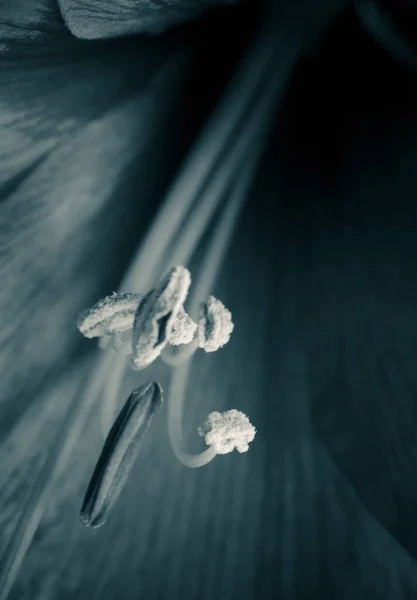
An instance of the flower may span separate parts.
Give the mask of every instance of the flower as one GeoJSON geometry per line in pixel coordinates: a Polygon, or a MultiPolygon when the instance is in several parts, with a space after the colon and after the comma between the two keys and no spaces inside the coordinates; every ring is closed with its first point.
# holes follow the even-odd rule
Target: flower
{"type": "MultiPolygon", "coordinates": [[[[0,595],[23,599],[73,597],[82,600],[115,590],[127,600],[139,596],[182,598],[280,597],[284,600],[317,596],[323,588],[332,596],[391,598],[417,594],[412,560],[416,557],[415,410],[413,387],[415,327],[415,63],[413,18],[395,18],[415,12],[408,0],[357,2],[297,0],[266,3],[281,11],[279,19],[267,18],[275,35],[262,37],[247,55],[247,41],[264,21],[260,2],[218,10],[193,23],[172,27],[208,7],[205,3],[66,0],[11,0],[0,3],[0,194],[2,434],[2,554],[0,558],[0,595]],[[119,410],[105,399],[114,397],[115,369],[129,361],[110,350],[99,355],[78,343],[74,323],[79,311],[111,291],[145,294],[172,264],[189,264],[195,276],[187,310],[194,319],[200,304],[215,288],[230,296],[236,328],[234,343],[218,356],[197,355],[192,369],[189,361],[168,372],[161,363],[152,364],[156,380],[165,381],[169,435],[176,454],[188,462],[188,437],[181,428],[199,420],[209,404],[229,406],[231,390],[241,408],[263,423],[261,441],[249,461],[217,460],[198,475],[173,462],[158,419],[120,501],[122,508],[95,537],[73,524],[77,506],[108,425],[119,410]],[[274,141],[265,154],[265,133],[274,141]],[[251,198],[239,223],[244,198],[251,198]]],[[[132,347],[129,330],[103,338],[124,351],[132,347]]],[[[127,390],[139,386],[141,374],[131,373],[121,379],[127,390]]],[[[211,445],[191,465],[207,463],[217,453],[211,445]]]]}

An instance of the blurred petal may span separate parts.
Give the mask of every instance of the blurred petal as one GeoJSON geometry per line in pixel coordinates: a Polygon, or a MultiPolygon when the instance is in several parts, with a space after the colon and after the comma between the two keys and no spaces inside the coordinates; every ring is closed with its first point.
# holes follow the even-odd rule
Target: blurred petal
{"type": "MultiPolygon", "coordinates": [[[[415,311],[415,95],[396,78],[389,55],[350,26],[345,37],[336,28],[330,46],[319,57],[321,72],[310,58],[302,59],[303,87],[298,76],[288,95],[289,109],[280,112],[276,141],[281,153],[272,156],[260,174],[213,292],[232,307],[236,328],[232,342],[219,355],[197,357],[188,389],[186,434],[212,410],[228,410],[232,399],[254,420],[260,432],[251,452],[236,463],[232,454],[197,472],[181,468],[169,448],[163,419],[157,420],[133,468],[131,484],[120,498],[120,509],[97,536],[75,525],[79,502],[94,463],[100,436],[99,407],[90,415],[51,497],[43,505],[46,511],[11,596],[11,600],[91,599],[112,597],[226,600],[333,598],[348,600],[403,600],[417,597],[416,566],[382,524],[387,522],[395,536],[391,508],[407,508],[403,476],[410,476],[403,465],[412,452],[410,443],[399,460],[394,450],[404,450],[394,438],[403,431],[409,443],[414,420],[404,424],[397,414],[392,387],[408,378],[396,355],[412,360],[414,324],[405,317],[415,311]],[[300,305],[312,336],[310,382],[306,382],[300,319],[300,305]],[[348,372],[356,360],[371,388],[369,396],[349,394],[342,387],[361,388],[348,372]],[[374,483],[391,522],[384,520],[370,497],[374,483]],[[390,380],[373,366],[375,348],[387,354],[383,368],[390,380]],[[388,504],[394,488],[404,494],[404,503],[388,504]],[[389,461],[398,459],[400,488],[391,484],[396,474],[389,461]],[[324,419],[327,407],[334,418],[335,433],[324,419]],[[395,104],[384,103],[393,88],[397,95],[395,104]],[[312,413],[321,441],[310,428],[312,413]],[[335,459],[337,468],[322,446],[321,440],[335,459]],[[366,477],[357,477],[366,463],[366,477]],[[387,432],[390,451],[383,446],[387,432]]],[[[149,168],[149,182],[166,172],[160,162],[170,128],[142,154],[135,145],[142,132],[135,119],[142,107],[133,93],[131,111],[124,107],[122,122],[104,112],[87,129],[100,126],[96,137],[73,145],[64,157],[72,167],[67,174],[63,165],[47,194],[45,233],[52,236],[55,223],[58,258],[76,253],[76,268],[46,297],[45,311],[70,301],[73,280],[95,290],[100,270],[125,266],[118,248],[141,236],[152,209],[153,199],[142,179],[149,168]],[[68,191],[78,173],[96,185],[89,195],[68,191]],[[78,236],[77,212],[88,213],[90,202],[95,210],[78,236]],[[120,169],[120,161],[133,150],[132,171],[120,169]],[[133,236],[123,235],[125,222],[132,225],[133,236]],[[58,239],[61,226],[65,233],[59,248],[58,239]],[[48,218],[50,209],[63,218],[48,218]],[[142,201],[149,205],[149,213],[142,212],[142,201]],[[110,239],[114,245],[102,253],[110,239]]],[[[5,460],[23,463],[20,471],[5,476],[31,479],[26,457],[54,447],[47,443],[63,412],[56,410],[65,390],[58,388],[46,400],[36,435],[27,439],[22,421],[5,460]]],[[[61,321],[43,317],[40,330],[20,328],[18,341],[33,337],[32,352],[48,349],[50,329],[59,334],[61,321]]],[[[39,234],[32,252],[24,244],[15,246],[16,253],[43,261],[39,234]]],[[[60,262],[48,251],[44,283],[59,270],[60,262]]],[[[3,515],[16,518],[24,503],[8,493],[9,510],[3,515]]],[[[169,383],[163,365],[154,365],[156,379],[169,383]]],[[[405,420],[415,410],[405,388],[405,420]]],[[[193,272],[201,267],[202,253],[197,252],[190,267],[193,272]]],[[[134,372],[125,393],[139,383],[134,372]]],[[[25,204],[18,215],[25,218],[25,204]]]]}
{"type": "Polygon", "coordinates": [[[194,19],[209,9],[218,6],[230,4],[234,4],[239,0],[98,0],[58,0],[65,21],[70,30],[76,37],[84,39],[93,39],[108,38],[139,33],[159,33],[177,24],[194,19]]]}
{"type": "Polygon", "coordinates": [[[51,151],[57,143],[79,131],[86,123],[98,118],[139,90],[144,89],[152,74],[164,63],[168,55],[166,46],[149,40],[85,48],[70,46],[58,48],[54,45],[27,46],[24,50],[13,46],[12,50],[0,56],[0,134],[2,143],[0,149],[0,196],[4,196],[3,185],[17,185],[16,176],[33,167],[51,151]]]}
{"type": "Polygon", "coordinates": [[[381,44],[392,56],[401,61],[410,68],[417,69],[417,8],[407,4],[402,7],[396,3],[392,4],[389,0],[357,0],[356,4],[356,8],[359,19],[363,27],[376,42],[381,44]]]}
{"type": "MultiPolygon", "coordinates": [[[[17,184],[3,186],[4,196],[0,205],[0,229],[1,277],[5,283],[0,294],[0,309],[2,317],[0,360],[2,381],[1,398],[16,410],[27,403],[30,389],[32,394],[50,370],[66,364],[78,341],[75,320],[78,312],[102,294],[103,289],[114,288],[120,276],[120,265],[125,264],[146,224],[145,217],[162,192],[174,160],[172,146],[178,132],[171,119],[184,72],[174,57],[167,70],[155,71],[151,85],[127,96],[124,101],[107,110],[81,127],[85,114],[74,115],[72,123],[78,125],[61,135],[52,127],[53,137],[31,144],[29,123],[22,118],[21,127],[5,128],[5,136],[13,150],[11,166],[17,170],[17,184]],[[164,144],[160,144],[157,135],[165,127],[164,144]],[[29,166],[24,173],[20,172],[23,157],[29,166]],[[23,139],[22,152],[12,143],[23,139]],[[139,203],[137,189],[141,190],[139,203]]],[[[52,116],[59,128],[60,111],[71,113],[70,106],[63,103],[52,116]]],[[[51,122],[39,120],[38,125],[47,131],[51,122]]],[[[5,177],[9,171],[3,161],[1,172],[5,177]]],[[[7,154],[7,146],[2,144],[2,150],[7,154]]],[[[74,107],[81,106],[81,97],[74,107]]]]}
{"type": "Polygon", "coordinates": [[[62,19],[59,9],[55,0],[3,0],[0,4],[0,56],[9,50],[17,44],[44,44],[59,36],[61,44],[65,44],[67,38],[71,37],[62,19]]]}
{"type": "MultiPolygon", "coordinates": [[[[226,28],[221,24],[215,54],[207,36],[169,36],[145,40],[131,39],[96,43],[75,41],[60,46],[57,38],[38,43],[28,38],[23,45],[13,44],[0,58],[0,273],[5,284],[0,292],[1,327],[0,372],[2,383],[0,398],[4,410],[3,431],[8,430],[47,379],[67,365],[81,339],[75,327],[77,313],[117,287],[123,272],[195,130],[213,100],[234,59],[226,54],[226,28]],[[200,69],[221,52],[223,63],[209,77],[200,69]],[[189,68],[187,56],[198,63],[199,70],[189,68]],[[196,84],[198,96],[193,91],[196,84]]],[[[239,34],[241,47],[251,25],[247,19],[239,34]]]]}
{"type": "MultiPolygon", "coordinates": [[[[340,42],[333,37],[313,64],[305,88],[298,89],[299,97],[313,83],[322,90],[331,73],[341,73],[333,80],[331,97],[324,101],[322,92],[298,106],[297,139],[298,156],[296,177],[308,182],[310,177],[322,180],[323,189],[327,190],[318,201],[302,203],[303,223],[308,223],[311,215],[316,229],[307,262],[311,270],[308,289],[309,333],[309,390],[313,423],[331,456],[368,510],[395,540],[394,545],[401,552],[400,544],[417,558],[416,478],[417,384],[416,372],[417,350],[417,212],[416,200],[417,186],[417,116],[415,110],[417,91],[414,77],[367,37],[358,35],[356,52],[346,60],[345,45],[347,40],[339,30],[340,42]],[[338,115],[336,121],[327,122],[328,114],[338,115]],[[317,146],[318,131],[322,139],[317,146]]],[[[348,31],[353,38],[359,24],[355,19],[348,31]]]]}

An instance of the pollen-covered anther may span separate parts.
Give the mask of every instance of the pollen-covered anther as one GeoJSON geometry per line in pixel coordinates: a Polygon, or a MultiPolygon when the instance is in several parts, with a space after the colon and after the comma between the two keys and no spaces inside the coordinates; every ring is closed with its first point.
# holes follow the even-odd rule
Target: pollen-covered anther
{"type": "Polygon", "coordinates": [[[197,329],[197,325],[186,312],[183,307],[181,307],[173,324],[171,332],[168,340],[171,345],[177,346],[191,344],[197,329]]]}
{"type": "Polygon", "coordinates": [[[203,305],[201,310],[201,314],[198,326],[198,345],[206,352],[213,352],[227,344],[230,339],[234,326],[231,313],[224,305],[221,301],[211,295],[203,305]]]}
{"type": "Polygon", "coordinates": [[[129,330],[133,327],[134,317],[136,309],[142,298],[141,295],[133,293],[125,293],[121,294],[114,292],[113,294],[100,300],[90,308],[82,312],[77,321],[77,327],[84,336],[88,338],[100,337],[129,330]]]}
{"type": "Polygon", "coordinates": [[[243,413],[235,409],[221,413],[217,411],[210,413],[204,424],[198,428],[198,433],[204,438],[207,445],[213,447],[217,454],[226,454],[231,452],[235,449],[240,453],[246,452],[249,448],[249,444],[255,437],[256,431],[255,427],[251,424],[248,417],[243,413]]]}
{"type": "Polygon", "coordinates": [[[150,365],[161,353],[164,347],[168,344],[173,332],[175,322],[186,299],[191,282],[190,272],[183,266],[172,267],[169,272],[147,296],[140,302],[135,313],[133,329],[132,348],[133,348],[132,367],[137,370],[143,369],[150,365]]]}

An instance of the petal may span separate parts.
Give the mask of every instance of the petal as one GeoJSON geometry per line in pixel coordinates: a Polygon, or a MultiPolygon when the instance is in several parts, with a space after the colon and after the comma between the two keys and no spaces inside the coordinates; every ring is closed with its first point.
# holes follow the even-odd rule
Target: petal
{"type": "Polygon", "coordinates": [[[32,168],[63,140],[79,132],[86,123],[98,118],[139,90],[144,89],[152,74],[162,66],[168,54],[166,46],[151,40],[135,41],[124,43],[110,44],[86,48],[72,45],[60,47],[55,44],[28,45],[23,48],[15,47],[0,57],[0,195],[4,185],[17,185],[15,179],[18,174],[32,168]]]}
{"type": "MultiPolygon", "coordinates": [[[[0,152],[6,158],[10,147],[14,150],[8,170],[4,160],[0,165],[4,196],[0,205],[0,275],[5,284],[0,291],[0,358],[2,382],[1,402],[12,423],[17,413],[25,407],[45,378],[68,363],[79,340],[75,324],[77,313],[109,290],[115,288],[153,209],[162,193],[176,158],[173,153],[173,143],[177,152],[178,126],[170,120],[183,75],[176,67],[163,73],[155,70],[155,79],[145,91],[140,88],[110,110],[105,111],[87,124],[80,105],[81,97],[72,105],[73,113],[80,111],[79,122],[61,135],[55,130],[52,141],[48,136],[52,120],[59,127],[63,113],[71,114],[71,104],[52,105],[51,120],[36,122],[46,135],[30,145],[31,124],[22,118],[22,123],[6,129],[1,139],[0,152]],[[11,166],[16,168],[20,181],[12,188],[6,189],[11,166]],[[24,136],[21,156],[13,141],[24,136]],[[33,165],[29,159],[42,149],[44,154],[33,165]],[[160,144],[158,135],[164,125],[164,144],[160,144]],[[27,161],[29,167],[23,174],[18,171],[27,161]],[[137,189],[142,192],[138,202],[137,189]],[[53,151],[44,147],[49,143],[53,151]],[[10,411],[3,405],[7,401],[10,411]]],[[[50,116],[43,103],[33,98],[34,107],[50,116]]],[[[10,93],[12,85],[1,93],[10,93]]],[[[11,104],[9,114],[16,108],[11,104]]]]}
{"type": "Polygon", "coordinates": [[[311,416],[315,428],[338,469],[366,508],[369,520],[390,539],[394,550],[405,556],[400,544],[417,558],[417,521],[414,509],[417,498],[416,472],[417,388],[416,382],[417,338],[417,210],[416,206],[417,172],[415,168],[417,127],[415,78],[369,39],[359,28],[356,19],[346,20],[337,26],[305,70],[301,71],[284,114],[290,144],[282,152],[280,165],[290,183],[291,213],[301,240],[299,251],[308,274],[308,287],[295,293],[307,315],[310,344],[308,350],[309,375],[308,382],[311,416]],[[317,98],[306,92],[316,87],[317,98]]]}
{"type": "Polygon", "coordinates": [[[314,350],[317,357],[312,363],[312,414],[315,425],[336,463],[348,477],[359,497],[373,515],[413,556],[417,558],[417,518],[415,512],[417,489],[415,474],[417,467],[416,433],[417,429],[417,378],[415,374],[417,358],[417,292],[411,293],[406,303],[387,268],[387,282],[393,284],[392,295],[384,298],[375,290],[353,295],[340,300],[339,309],[328,306],[326,328],[322,330],[321,339],[314,350]],[[326,378],[321,378],[324,359],[326,363],[326,378]]]}
{"type": "Polygon", "coordinates": [[[309,300],[316,305],[316,315],[311,319],[312,341],[309,354],[310,368],[311,415],[316,429],[333,459],[353,487],[358,497],[379,523],[413,556],[417,558],[417,521],[414,508],[417,498],[416,472],[417,388],[415,369],[417,357],[417,287],[415,275],[417,269],[416,206],[417,175],[414,164],[417,123],[415,112],[409,112],[408,102],[416,99],[416,88],[407,71],[399,72],[398,65],[382,52],[376,50],[367,61],[361,55],[351,89],[361,89],[354,112],[343,103],[336,108],[336,115],[340,109],[353,130],[351,162],[345,168],[343,180],[348,187],[338,196],[332,193],[331,205],[324,207],[322,245],[318,251],[309,300]],[[396,90],[393,95],[383,95],[389,87],[396,90]]]}
{"type": "MultiPolygon", "coordinates": [[[[72,39],[72,43],[61,47],[58,38],[47,43],[31,41],[16,45],[0,56],[0,275],[6,283],[0,290],[0,373],[2,380],[0,402],[4,411],[3,426],[7,432],[48,378],[53,377],[70,362],[81,339],[75,327],[77,313],[117,287],[127,264],[143,235],[174,172],[206,110],[211,107],[235,57],[228,54],[228,35],[223,24],[214,50],[208,35],[191,38],[189,51],[184,41],[172,36],[148,39],[133,38],[108,42],[83,42],[72,39]],[[222,55],[220,67],[201,74],[201,64],[218,63],[222,55]],[[187,60],[191,56],[199,69],[189,70],[187,60]]],[[[240,33],[240,49],[251,26],[249,21],[240,33]]]]}
{"type": "Polygon", "coordinates": [[[401,4],[396,3],[392,6],[390,1],[362,0],[356,2],[356,10],[362,26],[376,42],[381,44],[394,58],[401,61],[410,68],[417,70],[417,31],[415,27],[417,23],[417,13],[416,9],[410,6],[401,7],[401,4]]]}
{"type": "Polygon", "coordinates": [[[57,4],[52,0],[6,0],[1,2],[0,7],[0,55],[19,45],[31,44],[29,45],[44,44],[58,37],[61,39],[61,43],[65,44],[66,39],[71,37],[63,21],[57,4]]]}
{"type": "Polygon", "coordinates": [[[141,33],[159,33],[177,24],[194,19],[210,8],[221,5],[233,4],[239,0],[173,0],[117,0],[59,0],[59,4],[66,23],[71,32],[77,37],[83,39],[93,39],[108,38],[141,33]]]}

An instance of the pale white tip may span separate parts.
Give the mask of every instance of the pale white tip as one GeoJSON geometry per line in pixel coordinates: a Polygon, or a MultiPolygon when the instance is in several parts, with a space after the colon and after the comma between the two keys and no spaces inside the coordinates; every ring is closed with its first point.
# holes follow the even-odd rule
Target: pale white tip
{"type": "Polygon", "coordinates": [[[249,448],[249,444],[255,437],[256,431],[255,427],[251,424],[248,417],[243,413],[235,409],[221,413],[217,411],[210,413],[204,424],[198,429],[198,433],[204,438],[207,445],[213,447],[217,454],[226,454],[231,452],[235,449],[241,453],[246,452],[249,448]]]}
{"type": "Polygon", "coordinates": [[[185,311],[183,307],[181,307],[173,324],[168,340],[170,344],[176,346],[189,344],[193,339],[198,326],[185,311]]]}
{"type": "Polygon", "coordinates": [[[220,300],[216,299],[214,296],[210,296],[207,301],[203,304],[198,329],[198,339],[199,347],[206,352],[213,352],[227,344],[230,339],[234,326],[231,313],[220,300]]]}

